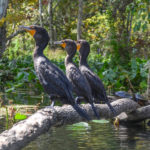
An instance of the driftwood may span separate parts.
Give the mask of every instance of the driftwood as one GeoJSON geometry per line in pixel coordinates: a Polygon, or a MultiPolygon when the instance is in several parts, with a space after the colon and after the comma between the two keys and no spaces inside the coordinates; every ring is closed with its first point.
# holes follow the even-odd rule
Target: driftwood
{"type": "MultiPolygon", "coordinates": [[[[52,110],[52,108],[45,108],[38,111],[27,119],[18,123],[17,123],[10,129],[0,134],[0,150],[19,150],[24,147],[38,136],[48,131],[51,127],[56,126],[58,126],[66,124],[71,124],[76,122],[85,121],[84,119],[80,117],[76,111],[69,105],[65,105],[62,107],[55,106],[52,110]]],[[[128,99],[120,99],[111,103],[118,115],[123,112],[129,113],[134,111],[134,113],[132,113],[132,116],[139,114],[140,117],[140,109],[138,104],[132,100],[128,99]]],[[[112,112],[111,112],[106,104],[95,104],[96,108],[102,119],[103,118],[113,118],[112,112]]],[[[95,117],[92,110],[90,105],[88,104],[83,104],[82,107],[88,114],[92,119],[95,119],[95,117]]],[[[150,114],[148,108],[147,109],[145,108],[146,111],[150,114]]]]}
{"type": "Polygon", "coordinates": [[[150,105],[146,106],[139,108],[132,112],[128,114],[127,114],[124,112],[122,113],[118,116],[116,117],[119,119],[120,123],[138,123],[145,120],[150,118],[150,105]]]}

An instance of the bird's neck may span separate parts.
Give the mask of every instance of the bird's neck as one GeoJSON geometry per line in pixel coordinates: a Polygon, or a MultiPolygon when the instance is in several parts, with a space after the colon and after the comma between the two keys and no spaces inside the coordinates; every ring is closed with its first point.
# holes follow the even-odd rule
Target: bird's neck
{"type": "Polygon", "coordinates": [[[79,66],[80,64],[80,66],[83,65],[89,67],[87,61],[87,57],[80,56],[79,66]]]}
{"type": "Polygon", "coordinates": [[[41,44],[36,43],[36,46],[34,50],[34,57],[37,57],[43,55],[43,52],[45,48],[47,45],[47,43],[39,43],[41,44]]]}
{"type": "Polygon", "coordinates": [[[75,55],[68,55],[68,53],[65,59],[65,65],[70,64],[68,63],[73,63],[73,60],[72,60],[74,56],[75,55]]]}

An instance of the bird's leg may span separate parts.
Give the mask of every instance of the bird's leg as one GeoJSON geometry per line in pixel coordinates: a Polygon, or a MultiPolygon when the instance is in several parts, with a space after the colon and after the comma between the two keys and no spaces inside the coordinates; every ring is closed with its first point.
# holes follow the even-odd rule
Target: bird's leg
{"type": "Polygon", "coordinates": [[[80,96],[77,96],[75,99],[75,103],[78,104],[82,103],[81,102],[81,100],[84,100],[84,97],[80,96]]]}
{"type": "Polygon", "coordinates": [[[96,103],[95,98],[93,96],[92,100],[94,104],[96,103]]]}
{"type": "Polygon", "coordinates": [[[79,104],[79,98],[78,95],[75,99],[75,103],[79,104]]]}
{"type": "Polygon", "coordinates": [[[113,114],[113,117],[116,117],[117,116],[117,112],[116,111],[112,106],[110,103],[111,102],[106,102],[106,103],[110,109],[113,114]]]}
{"type": "Polygon", "coordinates": [[[94,96],[93,98],[93,103],[97,104],[101,104],[101,101],[100,100],[95,98],[94,96]]]}
{"type": "Polygon", "coordinates": [[[59,97],[56,95],[50,95],[49,97],[51,101],[51,105],[46,107],[49,108],[53,108],[55,103],[54,99],[59,97]]]}
{"type": "Polygon", "coordinates": [[[50,106],[53,107],[54,107],[55,101],[53,100],[51,100],[52,102],[50,106]]]}

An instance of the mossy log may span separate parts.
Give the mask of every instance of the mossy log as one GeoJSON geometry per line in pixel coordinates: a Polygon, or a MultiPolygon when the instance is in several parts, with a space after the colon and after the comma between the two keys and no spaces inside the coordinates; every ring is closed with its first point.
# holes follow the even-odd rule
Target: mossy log
{"type": "MultiPolygon", "coordinates": [[[[18,123],[14,124],[12,128],[1,133],[0,136],[0,150],[19,150],[24,147],[30,142],[40,135],[48,131],[51,127],[56,126],[60,126],[66,124],[70,124],[82,121],[86,121],[84,119],[80,117],[76,111],[69,105],[65,105],[61,107],[56,106],[52,109],[48,108],[46,108],[39,110],[31,116],[25,120],[21,121],[18,123]]],[[[128,99],[119,99],[111,103],[118,115],[123,112],[129,113],[134,111],[134,113],[136,113],[135,109],[139,108],[140,109],[138,104],[132,100],[128,99]]],[[[113,118],[113,115],[106,104],[95,104],[96,108],[102,119],[103,118],[109,119],[113,118]]],[[[92,110],[90,105],[88,104],[81,104],[82,107],[88,114],[92,119],[95,119],[95,117],[92,110]]],[[[139,112],[140,111],[136,112],[139,113],[139,112]]],[[[137,115],[136,114],[132,114],[135,115],[137,115]]]]}

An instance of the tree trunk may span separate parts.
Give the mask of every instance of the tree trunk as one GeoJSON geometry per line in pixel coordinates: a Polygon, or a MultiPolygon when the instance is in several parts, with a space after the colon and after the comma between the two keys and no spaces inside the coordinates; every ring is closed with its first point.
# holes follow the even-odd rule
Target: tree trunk
{"type": "Polygon", "coordinates": [[[6,10],[8,5],[8,0],[0,0],[0,18],[1,20],[3,16],[4,18],[6,14],[6,10]]]}
{"type": "Polygon", "coordinates": [[[48,7],[49,21],[49,28],[50,42],[50,47],[53,48],[54,47],[53,40],[54,36],[53,35],[53,9],[52,8],[53,4],[53,0],[49,0],[48,7]]]}
{"type": "Polygon", "coordinates": [[[82,33],[81,27],[82,25],[82,21],[83,7],[83,0],[79,0],[79,4],[78,15],[77,28],[77,40],[81,39],[82,33]]]}
{"type": "MultiPolygon", "coordinates": [[[[15,124],[11,129],[7,130],[0,134],[0,150],[19,150],[25,146],[30,142],[40,135],[48,131],[50,127],[56,126],[60,126],[66,124],[71,124],[77,122],[83,121],[84,119],[78,115],[78,113],[73,109],[71,105],[65,105],[62,107],[55,106],[53,109],[49,108],[45,108],[38,111],[27,119],[15,124]]],[[[123,112],[127,112],[129,113],[135,111],[139,106],[137,103],[130,99],[119,99],[115,101],[111,103],[111,104],[115,110],[118,115],[123,112]]],[[[106,104],[95,104],[97,111],[100,115],[101,118],[111,118],[114,116],[113,115],[109,108],[106,104]]],[[[90,117],[92,119],[96,118],[95,117],[90,104],[83,104],[82,107],[87,113],[90,117]]],[[[150,109],[148,109],[148,105],[146,111],[150,109]]],[[[142,113],[144,113],[143,110],[142,113]]],[[[149,114],[148,117],[150,117],[149,114]]]]}
{"type": "Polygon", "coordinates": [[[150,98],[150,62],[147,64],[149,65],[148,70],[148,75],[147,88],[147,98],[150,98]]]}
{"type": "MultiPolygon", "coordinates": [[[[4,21],[4,23],[0,28],[0,57],[1,59],[4,51],[5,51],[6,47],[6,24],[4,21]]],[[[8,4],[8,0],[0,0],[0,19],[1,19],[6,16],[7,8],[8,4]]]]}
{"type": "Polygon", "coordinates": [[[42,11],[42,0],[39,0],[39,14],[40,22],[40,26],[44,27],[43,26],[43,24],[42,11]]]}
{"type": "Polygon", "coordinates": [[[1,60],[4,50],[5,52],[6,46],[6,24],[5,22],[2,26],[1,28],[0,26],[0,58],[1,60]]]}

